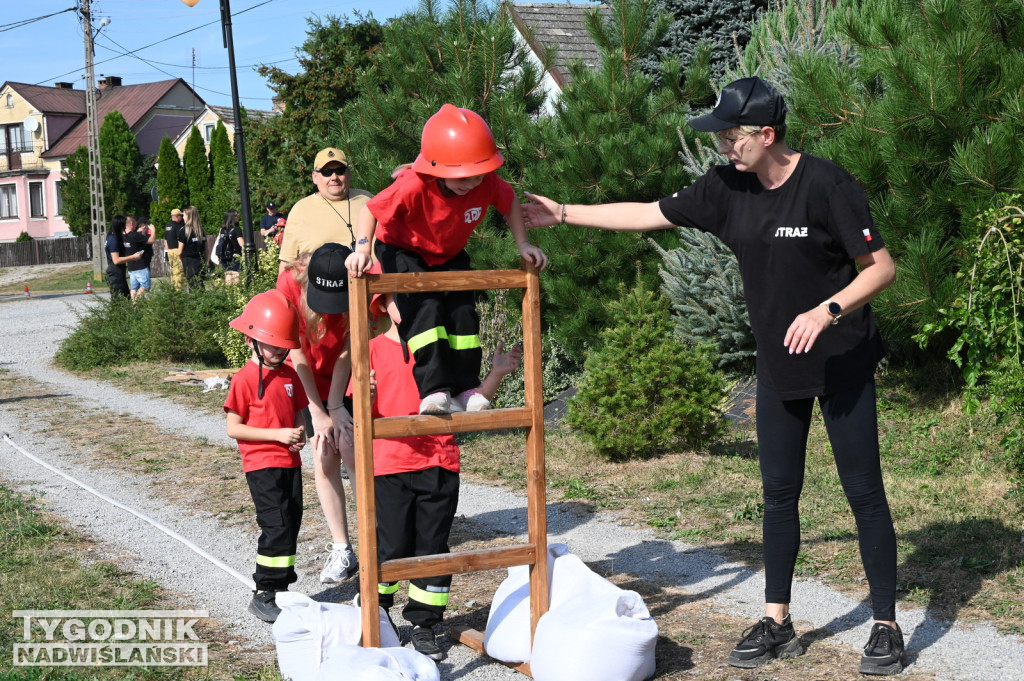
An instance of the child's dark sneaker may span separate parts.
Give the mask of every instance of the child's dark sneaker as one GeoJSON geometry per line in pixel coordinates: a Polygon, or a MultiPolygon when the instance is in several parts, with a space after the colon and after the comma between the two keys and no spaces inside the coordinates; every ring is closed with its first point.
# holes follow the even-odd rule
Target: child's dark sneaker
{"type": "Polygon", "coordinates": [[[422,400],[419,409],[419,414],[432,414],[443,415],[451,413],[452,409],[450,393],[446,392],[437,392],[429,395],[422,400]]]}
{"type": "Polygon", "coordinates": [[[875,623],[872,629],[861,660],[858,671],[863,674],[872,675],[892,675],[899,674],[905,667],[903,634],[899,628],[894,628],[882,623],[875,623]]]}
{"type": "Polygon", "coordinates": [[[783,624],[779,624],[772,618],[766,616],[743,632],[743,637],[730,654],[727,662],[732,666],[747,669],[759,667],[776,659],[793,658],[803,654],[804,648],[794,630],[791,620],[788,616],[783,624]]]}
{"type": "Polygon", "coordinates": [[[411,638],[414,649],[418,652],[436,661],[443,660],[445,656],[444,652],[437,643],[436,638],[431,628],[419,626],[415,626],[412,631],[411,638]]]}
{"type": "Polygon", "coordinates": [[[260,620],[271,623],[275,622],[278,617],[281,613],[281,609],[276,605],[276,592],[271,590],[255,592],[248,606],[248,610],[260,620]]]}

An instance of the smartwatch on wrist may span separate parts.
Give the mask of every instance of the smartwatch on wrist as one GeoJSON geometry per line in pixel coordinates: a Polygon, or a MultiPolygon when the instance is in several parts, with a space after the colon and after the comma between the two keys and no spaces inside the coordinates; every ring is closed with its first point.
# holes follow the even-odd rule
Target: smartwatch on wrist
{"type": "Polygon", "coordinates": [[[836,325],[844,313],[840,304],[831,300],[826,300],[819,304],[826,307],[826,311],[832,318],[831,325],[836,325]]]}

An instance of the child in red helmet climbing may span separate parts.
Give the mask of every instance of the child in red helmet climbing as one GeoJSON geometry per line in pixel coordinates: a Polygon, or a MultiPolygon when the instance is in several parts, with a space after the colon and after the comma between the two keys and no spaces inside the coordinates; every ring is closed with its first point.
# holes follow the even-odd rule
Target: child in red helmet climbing
{"type": "MultiPolygon", "coordinates": [[[[485,121],[475,112],[446,104],[424,124],[420,153],[412,165],[398,174],[393,184],[369,201],[357,224],[355,252],[345,261],[351,276],[360,276],[371,266],[371,245],[376,237],[375,253],[385,273],[469,270],[471,260],[464,249],[474,228],[481,223],[491,205],[505,216],[521,257],[543,270],[548,257],[528,240],[521,209],[511,186],[494,172],[505,162],[485,121]]],[[[482,353],[479,338],[479,323],[472,291],[399,294],[395,298],[402,321],[398,332],[415,357],[414,377],[420,393],[420,414],[445,414],[454,411],[486,409],[490,402],[478,393],[482,353]]]]}
{"type": "Polygon", "coordinates": [[[256,518],[260,529],[254,578],[256,589],[249,605],[250,612],[263,621],[274,622],[280,613],[275,594],[297,580],[294,564],[303,506],[300,451],[305,442],[301,411],[309,404],[301,382],[293,367],[284,363],[290,349],[299,348],[298,314],[280,291],[273,289],[251,299],[240,316],[228,324],[243,333],[252,352],[250,361],[232,378],[224,409],[227,414],[227,435],[238,441],[246,478],[256,510],[256,518]]]}

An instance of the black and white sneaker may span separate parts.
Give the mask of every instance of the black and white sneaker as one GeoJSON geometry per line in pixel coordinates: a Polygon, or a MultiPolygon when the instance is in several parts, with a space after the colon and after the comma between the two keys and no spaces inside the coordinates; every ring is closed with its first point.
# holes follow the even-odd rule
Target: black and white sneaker
{"type": "Polygon", "coordinates": [[[276,603],[276,592],[271,590],[255,592],[249,604],[248,609],[251,613],[261,620],[270,623],[274,623],[281,613],[281,609],[276,603]]]}
{"type": "Polygon", "coordinates": [[[902,632],[898,627],[894,628],[882,623],[875,623],[872,629],[861,660],[858,671],[862,674],[873,675],[892,675],[899,674],[905,667],[904,642],[902,632]]]}
{"type": "Polygon", "coordinates": [[[432,629],[427,627],[415,626],[412,631],[411,638],[414,649],[418,652],[436,661],[444,660],[445,654],[438,644],[432,629]]]}
{"type": "Polygon", "coordinates": [[[783,624],[779,624],[772,618],[766,616],[743,632],[743,636],[741,640],[729,655],[728,662],[731,666],[747,669],[759,667],[776,659],[794,658],[804,653],[804,647],[795,633],[791,620],[788,616],[783,624]]]}

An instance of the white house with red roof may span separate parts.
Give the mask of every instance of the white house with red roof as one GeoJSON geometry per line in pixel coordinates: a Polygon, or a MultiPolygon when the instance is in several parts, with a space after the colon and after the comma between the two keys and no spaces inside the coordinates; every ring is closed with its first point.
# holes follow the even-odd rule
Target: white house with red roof
{"type": "MultiPolygon", "coordinates": [[[[60,190],[64,159],[86,143],[85,90],[75,90],[71,83],[57,83],[51,87],[7,81],[0,88],[0,242],[14,241],[23,231],[33,238],[49,238],[72,236],[68,226],[63,220],[60,190]]],[[[98,117],[101,124],[107,114],[116,109],[122,114],[137,140],[142,155],[157,154],[163,136],[175,139],[207,105],[182,79],[122,86],[121,77],[109,76],[99,82],[98,117]]]]}

